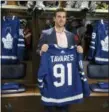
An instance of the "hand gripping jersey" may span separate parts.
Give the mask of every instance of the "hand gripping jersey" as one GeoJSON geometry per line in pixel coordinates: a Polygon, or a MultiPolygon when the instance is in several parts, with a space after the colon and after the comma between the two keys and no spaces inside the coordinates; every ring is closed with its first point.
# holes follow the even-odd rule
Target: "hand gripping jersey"
{"type": "Polygon", "coordinates": [[[94,30],[92,34],[92,40],[90,46],[88,59],[92,60],[93,59],[94,59],[96,63],[101,64],[109,64],[109,39],[108,28],[108,24],[107,24],[102,20],[101,20],[97,22],[94,28],[94,30]]]}
{"type": "Polygon", "coordinates": [[[43,104],[48,106],[55,105],[61,106],[67,104],[77,103],[83,101],[83,97],[88,96],[89,96],[90,93],[89,88],[86,77],[83,70],[82,58],[81,54],[77,53],[76,48],[72,46],[71,48],[61,48],[56,45],[49,45],[49,47],[48,51],[42,54],[40,66],[38,73],[38,78],[39,86],[41,93],[42,97],[41,98],[43,104]]]}
{"type": "Polygon", "coordinates": [[[1,54],[0,59],[1,57],[1,63],[4,64],[8,64],[17,63],[18,61],[23,59],[23,55],[25,47],[23,35],[21,30],[20,29],[20,22],[18,18],[14,16],[10,17],[3,17],[2,21],[1,24],[2,22],[1,29],[2,27],[1,34],[1,54]]]}

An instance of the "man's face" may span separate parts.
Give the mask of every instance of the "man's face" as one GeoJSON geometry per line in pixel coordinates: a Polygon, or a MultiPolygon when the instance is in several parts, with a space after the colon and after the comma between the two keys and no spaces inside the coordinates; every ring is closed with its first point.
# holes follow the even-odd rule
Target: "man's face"
{"type": "Polygon", "coordinates": [[[55,18],[54,17],[55,25],[56,25],[60,27],[63,27],[66,23],[66,13],[64,12],[57,12],[55,18]]]}

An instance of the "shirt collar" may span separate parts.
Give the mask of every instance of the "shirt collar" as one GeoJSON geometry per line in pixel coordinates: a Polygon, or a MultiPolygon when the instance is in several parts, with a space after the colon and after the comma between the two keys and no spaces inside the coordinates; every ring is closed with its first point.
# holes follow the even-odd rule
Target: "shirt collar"
{"type": "Polygon", "coordinates": [[[66,31],[65,27],[62,32],[58,32],[56,27],[54,27],[57,34],[58,33],[62,33],[66,31]]]}

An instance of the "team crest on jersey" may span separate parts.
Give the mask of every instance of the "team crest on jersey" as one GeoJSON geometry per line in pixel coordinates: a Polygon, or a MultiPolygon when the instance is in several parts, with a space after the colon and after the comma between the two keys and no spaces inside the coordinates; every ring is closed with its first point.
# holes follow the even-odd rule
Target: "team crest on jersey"
{"type": "Polygon", "coordinates": [[[13,38],[11,34],[9,32],[6,36],[6,38],[4,38],[3,36],[2,41],[4,45],[4,48],[7,49],[12,49],[13,45],[13,38]]]}
{"type": "Polygon", "coordinates": [[[109,37],[107,35],[104,40],[101,40],[101,42],[102,50],[108,52],[109,50],[109,41],[108,43],[109,39],[108,41],[109,37]]]}

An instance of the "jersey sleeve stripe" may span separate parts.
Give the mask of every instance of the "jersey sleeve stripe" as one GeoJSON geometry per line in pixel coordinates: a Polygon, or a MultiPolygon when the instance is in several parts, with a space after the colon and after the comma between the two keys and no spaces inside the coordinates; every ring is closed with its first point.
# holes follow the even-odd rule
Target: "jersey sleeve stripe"
{"type": "Polygon", "coordinates": [[[95,49],[95,47],[91,46],[90,47],[90,48],[95,49]]]}
{"type": "Polygon", "coordinates": [[[100,61],[108,62],[109,60],[109,59],[103,58],[95,57],[95,60],[100,61]]]}
{"type": "Polygon", "coordinates": [[[95,42],[91,41],[91,44],[95,44],[95,42]]]}
{"type": "Polygon", "coordinates": [[[18,41],[22,42],[23,41],[24,43],[24,39],[20,39],[19,37],[18,41]]]}
{"type": "Polygon", "coordinates": [[[25,44],[17,44],[18,47],[25,47],[25,44]]]}
{"type": "Polygon", "coordinates": [[[16,60],[18,58],[15,56],[0,56],[0,58],[5,59],[11,59],[16,60]]]}

